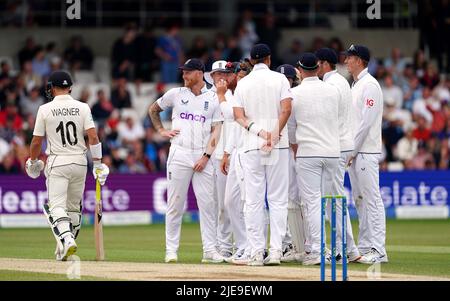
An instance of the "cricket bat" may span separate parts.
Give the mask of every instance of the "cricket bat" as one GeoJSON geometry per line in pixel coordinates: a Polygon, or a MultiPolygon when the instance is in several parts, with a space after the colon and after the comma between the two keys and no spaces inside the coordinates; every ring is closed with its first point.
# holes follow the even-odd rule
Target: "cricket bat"
{"type": "Polygon", "coordinates": [[[99,181],[97,178],[96,183],[96,200],[95,213],[94,232],[95,236],[96,256],[96,260],[99,261],[103,261],[105,258],[104,248],[103,241],[103,232],[101,218],[102,220],[102,209],[101,190],[101,186],[99,181]]]}

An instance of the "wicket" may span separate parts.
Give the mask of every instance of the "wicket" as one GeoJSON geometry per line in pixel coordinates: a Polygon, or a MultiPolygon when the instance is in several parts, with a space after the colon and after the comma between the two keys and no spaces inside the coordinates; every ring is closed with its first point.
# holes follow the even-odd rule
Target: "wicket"
{"type": "Polygon", "coordinates": [[[326,243],[325,232],[326,234],[325,223],[325,219],[327,200],[331,200],[331,253],[331,280],[336,282],[336,212],[336,200],[339,199],[341,200],[342,210],[342,229],[341,233],[342,243],[342,280],[345,281],[347,280],[347,257],[346,255],[347,251],[346,228],[347,211],[346,209],[347,205],[347,201],[345,196],[324,196],[321,200],[321,281],[325,281],[325,269],[326,243]]]}

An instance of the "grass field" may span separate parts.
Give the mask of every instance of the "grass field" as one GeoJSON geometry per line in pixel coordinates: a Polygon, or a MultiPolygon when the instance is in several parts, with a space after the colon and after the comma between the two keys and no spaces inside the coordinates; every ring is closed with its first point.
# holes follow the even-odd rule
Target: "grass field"
{"type": "MultiPolygon", "coordinates": [[[[387,249],[390,262],[381,266],[382,272],[401,274],[438,276],[450,278],[450,220],[387,220],[387,249]]],[[[164,259],[164,225],[159,224],[144,226],[110,227],[104,227],[104,241],[107,260],[119,262],[141,262],[162,263],[164,259]]],[[[0,258],[9,258],[53,259],[54,239],[49,229],[0,229],[0,258]]],[[[181,243],[179,254],[179,263],[200,263],[202,256],[200,234],[198,224],[184,224],[182,228],[181,243]]],[[[89,261],[95,258],[93,227],[84,227],[77,240],[79,248],[77,254],[82,260],[89,261]]],[[[0,280],[64,280],[64,276],[40,273],[14,272],[2,270],[0,265],[0,280]]],[[[356,270],[365,271],[368,266],[360,264],[349,264],[349,270],[356,270]]],[[[354,222],[353,226],[355,238],[357,234],[357,227],[354,222]]],[[[95,276],[82,280],[96,280],[95,276]]],[[[283,266],[296,266],[296,264],[284,264],[283,266]]]]}

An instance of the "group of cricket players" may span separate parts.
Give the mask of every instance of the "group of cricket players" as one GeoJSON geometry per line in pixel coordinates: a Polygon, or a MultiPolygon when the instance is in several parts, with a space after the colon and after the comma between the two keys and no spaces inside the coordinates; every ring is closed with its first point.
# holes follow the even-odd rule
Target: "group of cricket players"
{"type": "MultiPolygon", "coordinates": [[[[337,254],[336,260],[370,264],[388,261],[385,246],[385,212],[379,189],[379,157],[381,153],[381,129],[383,98],[379,83],[368,73],[369,49],[360,45],[353,45],[345,52],[347,69],[353,78],[352,86],[335,70],[339,59],[333,49],[325,48],[301,56],[296,66],[282,65],[271,71],[271,49],[265,44],[253,45],[249,59],[241,62],[216,61],[206,74],[203,62],[193,57],[180,67],[185,86],[169,90],[150,106],[149,113],[154,128],[164,137],[170,138],[171,145],[167,161],[167,208],[165,224],[166,250],[165,263],[177,262],[182,222],[189,186],[192,182],[198,206],[203,253],[202,263],[227,263],[253,266],[278,265],[282,262],[297,262],[307,265],[320,264],[321,245],[321,197],[327,195],[345,195],[344,174],[348,171],[359,222],[359,234],[357,244],[353,237],[349,214],[347,214],[347,254],[337,254]],[[171,130],[164,128],[159,113],[172,108],[171,130]],[[204,82],[209,77],[211,84],[204,82]]],[[[48,97],[52,100],[39,108],[26,168],[30,177],[37,178],[44,168],[49,199],[44,211],[56,240],[56,260],[64,260],[77,251],[76,238],[81,226],[82,199],[87,168],[86,147],[83,136],[87,134],[90,152],[94,163],[93,173],[103,186],[109,173],[108,165],[101,163],[102,150],[89,107],[70,96],[72,82],[69,74],[60,70],[51,74],[47,87],[48,97]],[[47,161],[46,165],[38,158],[44,137],[47,137],[47,161]]],[[[341,218],[337,218],[337,250],[342,250],[341,218]]],[[[337,202],[337,216],[347,209],[337,202]]],[[[327,250],[327,262],[331,262],[331,253],[327,250]]],[[[332,209],[327,206],[328,217],[332,209]]]]}

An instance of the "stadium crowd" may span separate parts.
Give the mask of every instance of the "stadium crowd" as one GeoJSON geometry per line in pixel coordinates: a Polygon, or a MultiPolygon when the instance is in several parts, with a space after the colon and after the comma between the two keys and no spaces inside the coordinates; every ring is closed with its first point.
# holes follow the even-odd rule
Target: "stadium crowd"
{"type": "MultiPolygon", "coordinates": [[[[122,37],[115,42],[111,51],[111,91],[109,95],[99,88],[96,99],[91,107],[93,116],[98,125],[99,135],[104,147],[105,161],[113,172],[126,173],[144,173],[164,170],[169,143],[155,131],[148,117],[135,118],[133,93],[129,91],[129,83],[156,82],[154,95],[161,95],[165,90],[167,84],[182,84],[178,67],[188,58],[196,57],[202,59],[208,69],[215,60],[238,61],[249,56],[249,50],[254,43],[260,41],[266,43],[275,50],[281,34],[275,27],[273,16],[267,14],[262,23],[257,25],[250,14],[244,14],[233,36],[217,33],[211,44],[202,36],[197,36],[189,47],[184,46],[179,34],[180,27],[175,23],[169,24],[162,35],[156,36],[150,27],[140,31],[136,25],[130,23],[126,26],[122,37]]],[[[443,69],[439,70],[435,59],[428,59],[423,50],[417,50],[412,58],[403,57],[401,49],[393,48],[390,57],[372,59],[369,65],[369,72],[377,78],[382,86],[384,98],[383,140],[384,146],[384,156],[380,163],[382,170],[396,170],[449,169],[450,127],[450,78],[443,69]]],[[[56,42],[40,45],[31,37],[26,39],[24,46],[17,54],[18,67],[15,73],[9,61],[1,61],[0,80],[0,174],[23,173],[38,107],[46,102],[45,93],[45,83],[52,70],[65,69],[75,72],[79,70],[92,70],[95,56],[92,50],[83,43],[82,37],[74,36],[64,50],[56,42]]],[[[348,45],[343,45],[339,38],[333,38],[328,41],[317,36],[310,45],[305,45],[301,39],[293,39],[289,48],[273,54],[272,69],[283,63],[295,65],[302,52],[311,51],[327,46],[341,53],[348,45]]],[[[341,54],[338,70],[352,82],[343,63],[344,58],[341,54]]],[[[78,99],[87,102],[89,91],[83,91],[78,99]]],[[[170,112],[162,118],[170,122],[170,112]]]]}

